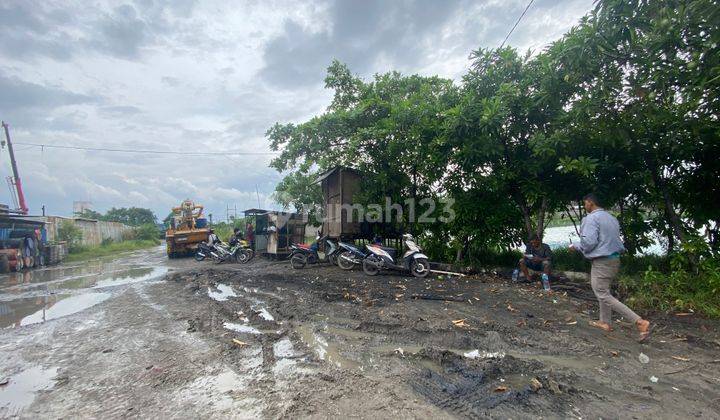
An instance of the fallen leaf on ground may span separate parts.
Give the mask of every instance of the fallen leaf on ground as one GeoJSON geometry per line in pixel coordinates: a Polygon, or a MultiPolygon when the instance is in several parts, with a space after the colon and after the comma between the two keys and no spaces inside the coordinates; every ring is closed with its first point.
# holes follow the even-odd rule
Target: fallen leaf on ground
{"type": "Polygon", "coordinates": [[[233,339],[232,342],[237,345],[240,346],[245,346],[248,344],[244,342],[237,339],[233,339]]]}
{"type": "Polygon", "coordinates": [[[543,387],[541,382],[536,378],[532,378],[530,382],[530,384],[533,390],[536,391],[537,391],[543,387]]]}
{"type": "Polygon", "coordinates": [[[689,316],[694,314],[690,313],[684,312],[686,313],[677,313],[674,315],[679,316],[689,316]]]}
{"type": "Polygon", "coordinates": [[[673,359],[686,362],[691,361],[691,359],[679,356],[671,356],[673,359]]]}
{"type": "Polygon", "coordinates": [[[494,392],[504,392],[508,390],[508,387],[503,385],[499,386],[494,389],[494,392]]]}
{"type": "Polygon", "coordinates": [[[465,323],[466,319],[460,319],[458,320],[453,320],[452,323],[457,327],[467,327],[469,326],[466,322],[465,323]]]}
{"type": "Polygon", "coordinates": [[[509,304],[508,303],[507,310],[511,312],[515,312],[518,311],[514,308],[509,304]]]}
{"type": "Polygon", "coordinates": [[[610,351],[611,356],[613,357],[617,357],[619,354],[619,352],[615,351],[610,351]]]}
{"type": "Polygon", "coordinates": [[[577,324],[577,321],[573,321],[571,322],[567,322],[566,325],[573,325],[577,324]]]}

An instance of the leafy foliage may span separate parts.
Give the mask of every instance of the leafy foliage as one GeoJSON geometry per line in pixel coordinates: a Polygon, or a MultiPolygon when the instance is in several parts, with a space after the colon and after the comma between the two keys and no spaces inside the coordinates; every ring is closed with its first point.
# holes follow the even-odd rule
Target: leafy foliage
{"type": "Polygon", "coordinates": [[[119,222],[131,226],[140,226],[146,224],[156,224],[157,218],[153,212],[149,209],[133,207],[127,208],[117,208],[113,207],[104,214],[104,215],[96,211],[90,209],[86,209],[81,213],[77,213],[76,217],[105,221],[119,222]]]}
{"type": "Polygon", "coordinates": [[[64,220],[59,224],[57,231],[58,240],[67,242],[69,251],[72,252],[76,249],[81,246],[82,236],[82,230],[76,226],[74,222],[68,220],[64,220]]]}
{"type": "Polygon", "coordinates": [[[549,219],[561,212],[577,222],[583,211],[577,206],[582,195],[593,190],[602,196],[605,206],[617,212],[628,252],[634,255],[650,243],[654,231],[665,238],[669,252],[684,252],[691,272],[697,272],[706,259],[686,250],[689,243],[705,242],[714,253],[720,250],[720,219],[716,204],[720,191],[720,140],[720,3],[716,0],[600,0],[589,14],[561,38],[537,54],[520,54],[512,48],[475,50],[471,55],[471,64],[460,84],[438,77],[385,73],[366,81],[354,76],[346,66],[336,61],[329,66],[325,86],[335,92],[327,111],[301,124],[277,124],[266,132],[272,149],[281,152],[270,166],[289,174],[278,187],[278,200],[286,206],[320,202],[309,181],[319,172],[337,165],[353,167],[366,174],[358,202],[383,202],[386,196],[401,204],[407,198],[453,198],[456,217],[452,222],[420,226],[404,221],[402,229],[422,233],[427,248],[434,258],[457,259],[510,248],[531,233],[542,234],[549,219]]]}

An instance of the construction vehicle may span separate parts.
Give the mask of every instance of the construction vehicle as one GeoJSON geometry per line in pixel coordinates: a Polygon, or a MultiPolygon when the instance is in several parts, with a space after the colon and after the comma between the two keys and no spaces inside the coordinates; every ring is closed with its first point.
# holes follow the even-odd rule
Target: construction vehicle
{"type": "Polygon", "coordinates": [[[166,240],[167,254],[169,258],[174,258],[194,254],[200,243],[207,241],[209,234],[209,228],[207,225],[207,220],[202,216],[203,206],[195,204],[192,200],[187,199],[182,202],[180,206],[172,209],[173,215],[171,222],[171,226],[166,230],[166,240]]]}
{"type": "Polygon", "coordinates": [[[15,158],[12,142],[10,137],[8,124],[2,121],[1,125],[4,130],[5,140],[0,143],[4,149],[6,145],[8,148],[13,175],[6,178],[10,189],[10,194],[16,209],[14,212],[24,215],[28,215],[28,207],[26,203],[21,180],[19,174],[19,172],[15,158]]]}

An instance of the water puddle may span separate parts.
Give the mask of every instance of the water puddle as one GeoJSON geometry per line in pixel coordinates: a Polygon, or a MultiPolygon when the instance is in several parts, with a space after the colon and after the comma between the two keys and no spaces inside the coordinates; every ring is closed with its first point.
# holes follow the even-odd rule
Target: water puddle
{"type": "Polygon", "coordinates": [[[0,417],[5,418],[21,414],[23,410],[32,404],[38,391],[50,389],[54,386],[53,378],[57,375],[58,368],[43,369],[41,366],[36,366],[23,371],[10,378],[8,384],[0,387],[0,417]]]}
{"type": "Polygon", "coordinates": [[[476,349],[471,351],[462,353],[464,357],[472,359],[500,359],[505,357],[505,352],[493,352],[481,351],[476,349]]]}
{"type": "Polygon", "coordinates": [[[275,321],[274,317],[270,314],[266,308],[262,307],[259,309],[255,309],[259,316],[265,320],[268,321],[275,321]]]}
{"type": "Polygon", "coordinates": [[[231,370],[226,368],[217,375],[213,375],[203,376],[196,379],[180,392],[180,398],[184,401],[200,401],[215,410],[228,410],[232,408],[238,408],[237,405],[243,405],[241,400],[236,399],[238,393],[247,388],[247,380],[231,370]]]}
{"type": "Polygon", "coordinates": [[[208,296],[213,299],[217,301],[227,301],[231,297],[239,297],[235,292],[231,286],[222,283],[218,283],[215,288],[208,288],[208,296]]]}
{"type": "Polygon", "coordinates": [[[336,343],[329,342],[319,334],[315,333],[312,327],[308,325],[301,324],[295,328],[302,341],[321,359],[341,368],[350,370],[361,369],[362,366],[357,362],[342,356],[336,343]]]}
{"type": "Polygon", "coordinates": [[[4,328],[11,327],[17,327],[45,322],[54,319],[70,315],[84,310],[100,303],[108,299],[111,295],[108,293],[97,292],[99,293],[88,293],[76,295],[65,294],[61,295],[51,295],[28,298],[17,299],[6,302],[0,302],[0,327],[4,328]]]}
{"type": "Polygon", "coordinates": [[[112,287],[121,285],[132,284],[146,281],[163,276],[168,272],[168,267],[153,267],[151,268],[138,268],[129,270],[125,270],[114,273],[109,278],[98,280],[94,286],[96,288],[112,287]]]}
{"type": "Polygon", "coordinates": [[[289,338],[284,338],[278,341],[273,344],[273,351],[276,359],[296,357],[296,353],[293,345],[289,338]]]}
{"type": "Polygon", "coordinates": [[[242,333],[257,334],[262,334],[261,331],[251,326],[242,324],[228,322],[224,322],[223,327],[226,329],[242,333]]]}

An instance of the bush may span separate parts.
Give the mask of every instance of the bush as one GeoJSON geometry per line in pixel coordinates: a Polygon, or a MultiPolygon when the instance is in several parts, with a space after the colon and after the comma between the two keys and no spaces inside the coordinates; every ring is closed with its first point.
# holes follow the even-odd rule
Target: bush
{"type": "Polygon", "coordinates": [[[101,246],[107,246],[113,243],[115,241],[110,237],[106,237],[108,238],[103,238],[101,242],[101,246]]]}
{"type": "Polygon", "coordinates": [[[159,237],[160,233],[156,225],[148,223],[149,224],[144,224],[134,229],[135,233],[135,239],[142,240],[155,240],[159,237]]]}
{"type": "Polygon", "coordinates": [[[121,237],[121,241],[130,241],[135,239],[136,237],[136,229],[129,229],[123,231],[121,237]]]}
{"type": "Polygon", "coordinates": [[[628,296],[627,303],[637,308],[667,311],[695,311],[709,316],[720,317],[720,255],[713,254],[705,244],[690,243],[682,245],[686,248],[670,258],[670,268],[669,272],[663,272],[651,265],[642,276],[622,276],[620,282],[621,292],[628,296]]]}
{"type": "Polygon", "coordinates": [[[82,240],[82,230],[76,226],[74,222],[67,220],[62,221],[57,230],[57,235],[59,240],[67,242],[69,252],[77,252],[78,249],[80,249],[82,240]]]}
{"type": "Polygon", "coordinates": [[[480,250],[473,253],[470,257],[471,266],[486,267],[514,267],[518,266],[518,262],[522,256],[522,253],[518,250],[480,250]]]}

